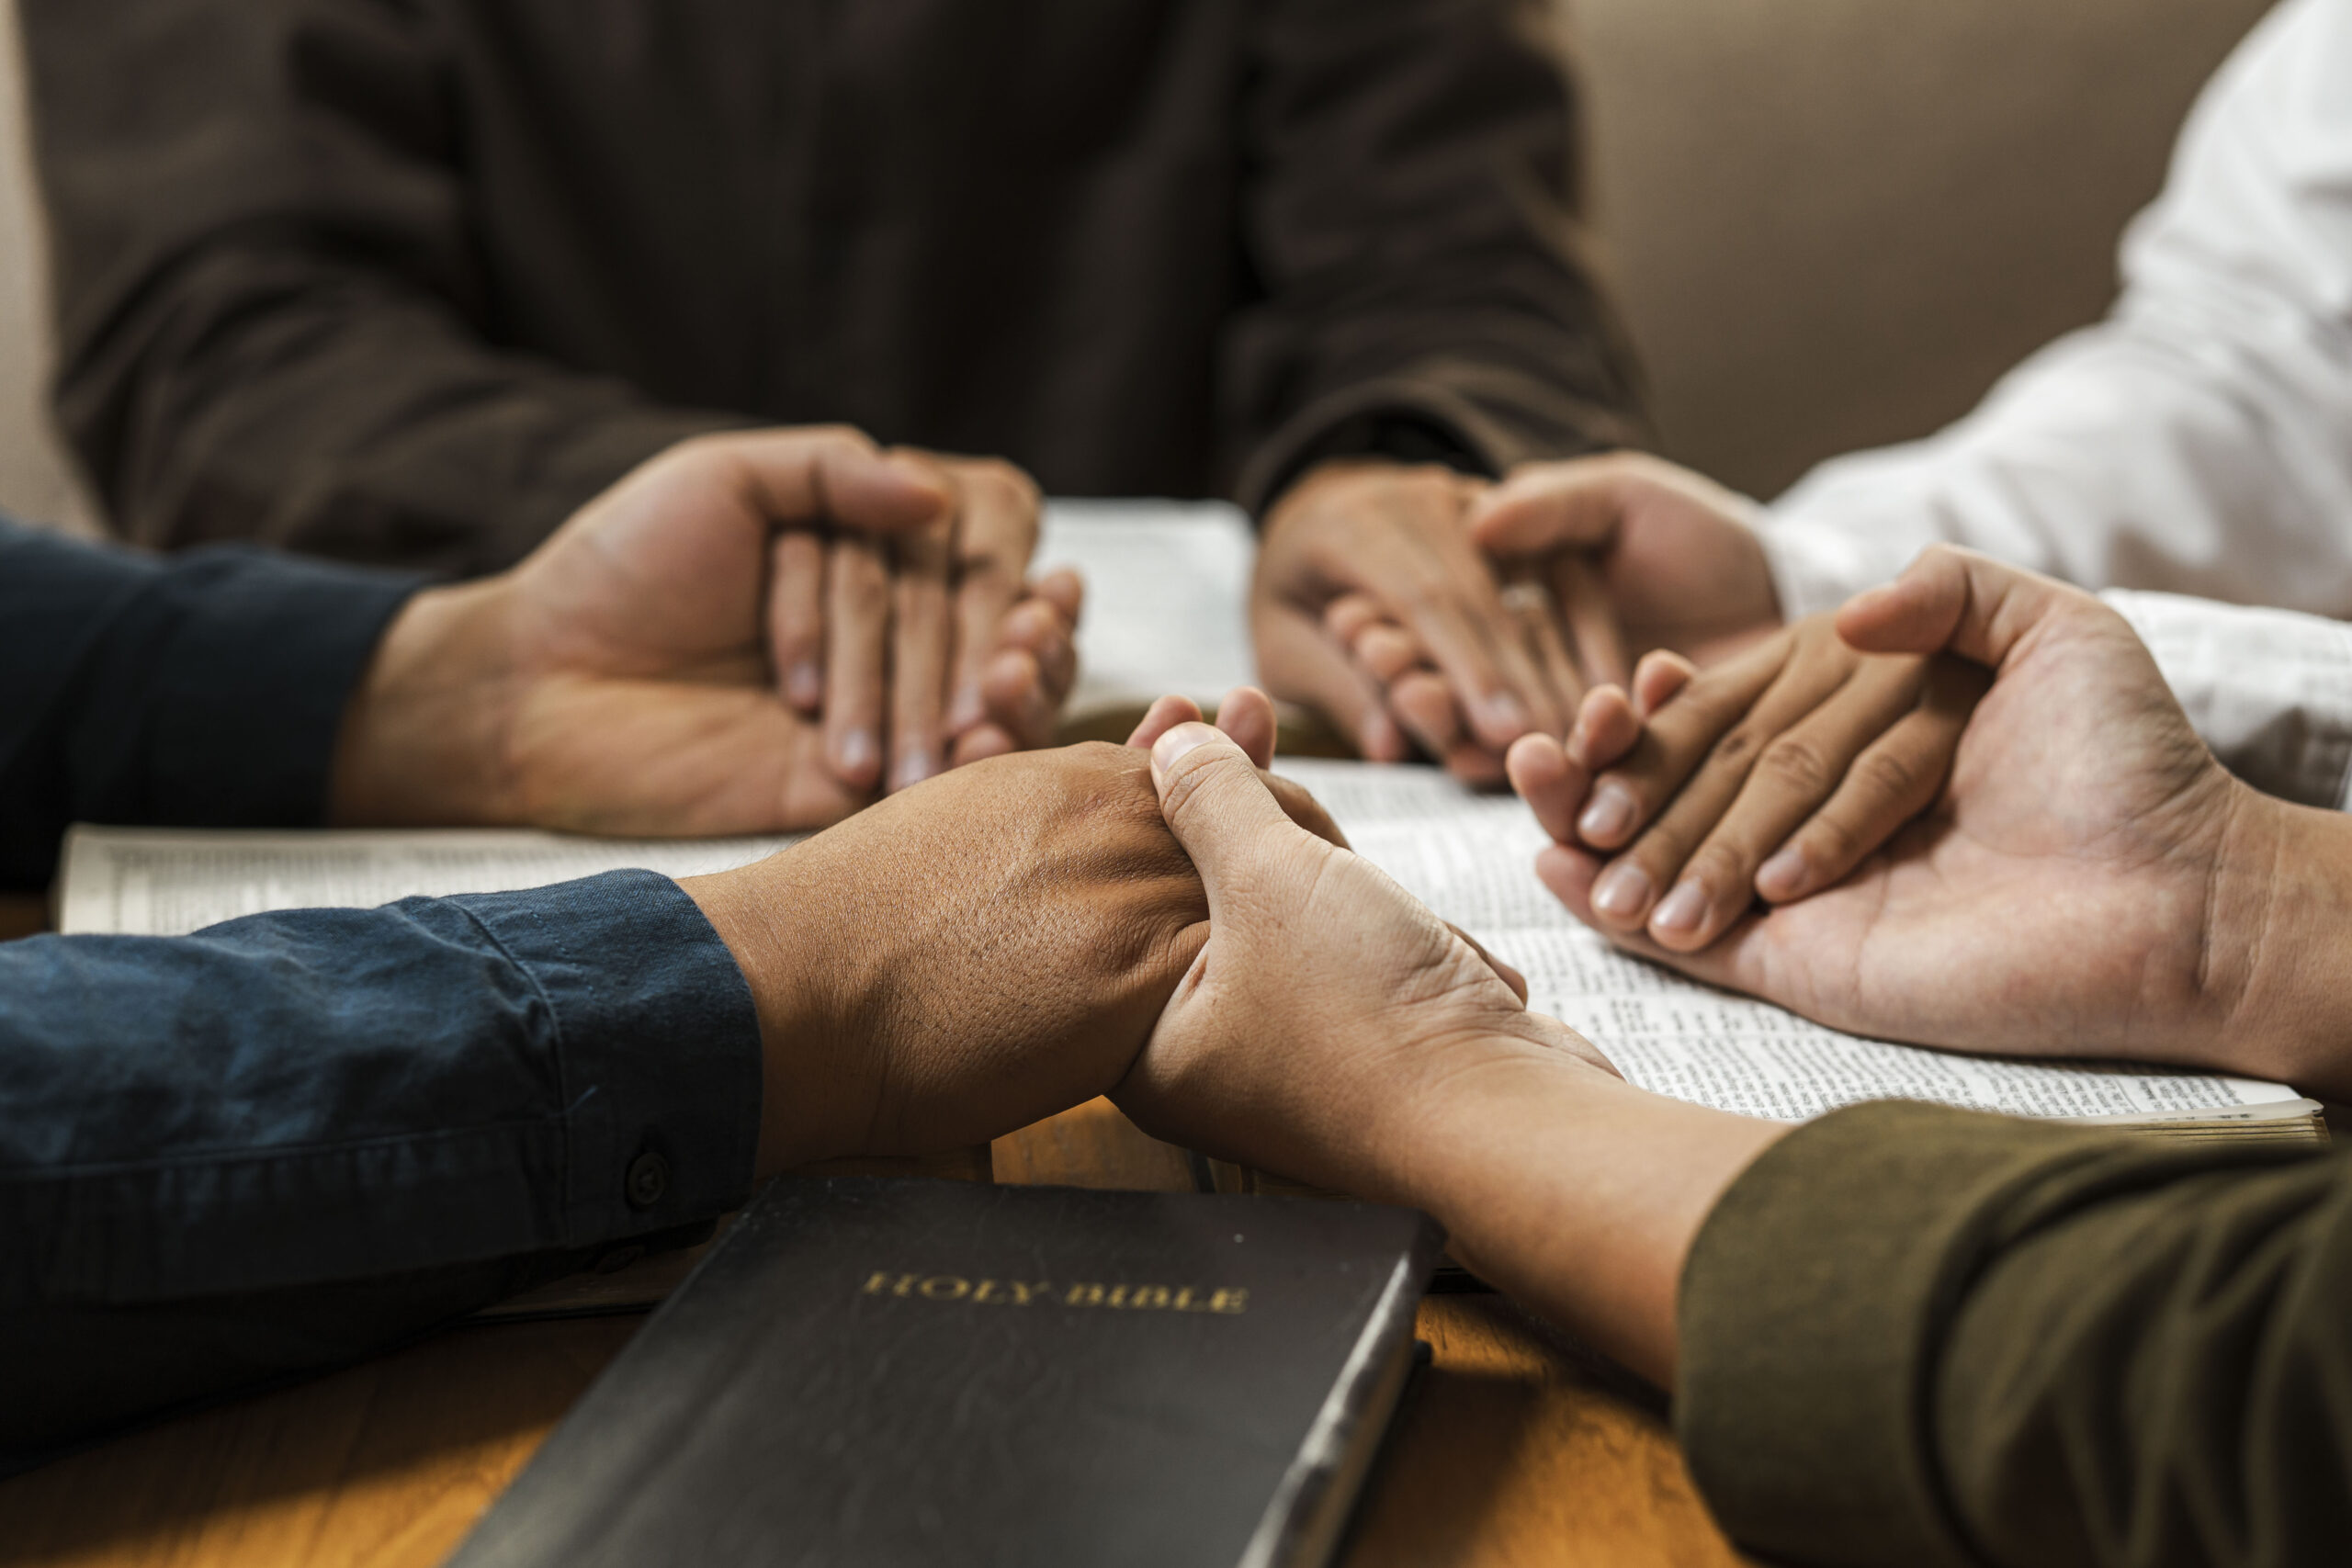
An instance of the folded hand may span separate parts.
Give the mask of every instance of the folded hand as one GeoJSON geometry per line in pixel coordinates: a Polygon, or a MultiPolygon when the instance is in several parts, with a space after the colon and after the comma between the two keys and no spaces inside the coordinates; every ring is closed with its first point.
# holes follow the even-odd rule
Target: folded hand
{"type": "MultiPolygon", "coordinates": [[[[856,432],[821,428],[702,437],[664,452],[600,496],[509,573],[418,595],[396,618],[345,717],[332,807],[337,821],[382,824],[522,823],[584,831],[671,837],[821,828],[866,805],[881,774],[878,739],[865,770],[840,766],[855,692],[820,719],[777,695],[775,621],[814,579],[786,546],[820,526],[872,563],[896,551],[924,564],[898,585],[916,607],[899,626],[930,651],[897,672],[910,697],[893,714],[899,752],[934,761],[949,753],[935,715],[955,657],[963,681],[978,680],[978,719],[954,739],[957,761],[1043,740],[1071,676],[1076,582],[1053,582],[1001,616],[1005,640],[981,658],[971,642],[924,633],[950,611],[944,553],[962,492],[933,460],[880,451],[856,432]]],[[[959,604],[968,625],[1016,592],[1000,570],[1001,556],[959,604]]]]}
{"type": "Polygon", "coordinates": [[[1396,1191],[1398,1175],[1381,1161],[1408,1143],[1382,1136],[1381,1127],[1409,1116],[1420,1093],[1449,1076],[1528,1056],[1565,1053],[1598,1065],[1598,1053],[1558,1021],[1525,1011],[1524,985],[1365,860],[1298,827],[1267,786],[1252,758],[1215,729],[1182,723],[1160,735],[1151,752],[1151,777],[1167,821],[1205,885],[1209,933],[1114,1099],[1143,1127],[1166,1139],[1337,1189],[1376,1197],[1396,1191]]]}
{"type": "Polygon", "coordinates": [[[2147,652],[2122,619],[2090,595],[1968,553],[1938,546],[1894,584],[1858,597],[1838,613],[1838,630],[1856,649],[1883,653],[1950,653],[1995,671],[1992,684],[1962,734],[1949,781],[1934,805],[1839,885],[1792,905],[1740,917],[1713,946],[1682,953],[1599,916],[1592,906],[1601,859],[1574,843],[1544,850],[1537,872],[1571,909],[1616,941],[1702,979],[1754,993],[1840,1029],[1919,1043],[2031,1055],[2095,1055],[2206,1065],[2317,1086],[2349,1080],[2334,1010],[2312,1001],[2321,949],[2337,941],[2347,829],[2335,818],[2259,795],[2224,773],[2192,730],[2147,652]]]}
{"type": "Polygon", "coordinates": [[[1592,912],[1614,931],[1645,931],[1662,946],[1688,953],[1713,942],[1758,899],[1785,904],[1836,883],[1939,795],[1970,710],[1986,682],[1982,669],[1951,658],[1860,654],[1841,639],[1829,615],[1813,616],[1700,673],[1674,653],[1651,653],[1637,669],[1631,693],[1610,685],[1590,694],[1565,746],[1545,737],[1522,738],[1507,759],[1513,784],[1554,838],[1612,857],[1592,886],[1592,912]]]}

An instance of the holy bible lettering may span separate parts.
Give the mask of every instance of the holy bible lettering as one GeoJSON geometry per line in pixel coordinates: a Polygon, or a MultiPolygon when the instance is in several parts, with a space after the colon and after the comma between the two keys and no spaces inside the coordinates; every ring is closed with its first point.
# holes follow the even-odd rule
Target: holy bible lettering
{"type": "Polygon", "coordinates": [[[1327,1568],[1413,1366],[1415,1313],[1442,1238],[1420,1213],[1346,1201],[840,1177],[785,1177],[769,1183],[573,1409],[447,1568],[766,1568],[770,1564],[1119,1563],[1120,1568],[1327,1568]]]}
{"type": "Polygon", "coordinates": [[[1031,1281],[876,1270],[870,1273],[859,1293],[944,1302],[1025,1306],[1039,1300],[1064,1306],[1238,1314],[1247,1311],[1249,1290],[1236,1287],[1216,1288],[1086,1281],[1057,1288],[1052,1281],[1031,1281]]]}

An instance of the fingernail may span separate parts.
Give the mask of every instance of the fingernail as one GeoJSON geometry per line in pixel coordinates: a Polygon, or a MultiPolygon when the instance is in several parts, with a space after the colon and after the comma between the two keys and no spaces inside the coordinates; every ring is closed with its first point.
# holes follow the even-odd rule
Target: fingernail
{"type": "Polygon", "coordinates": [[[1626,861],[1609,868],[1592,889],[1592,904],[1597,912],[1628,922],[1639,918],[1652,897],[1652,884],[1646,873],[1637,864],[1626,861]]]}
{"type": "Polygon", "coordinates": [[[1493,729],[1512,731],[1511,739],[1531,728],[1531,722],[1526,708],[1515,695],[1508,692],[1497,692],[1479,699],[1477,705],[1482,721],[1493,729]]]}
{"type": "Polygon", "coordinates": [[[928,750],[914,750],[902,756],[898,765],[893,788],[903,789],[923,782],[937,770],[928,750]]]}
{"type": "Polygon", "coordinates": [[[794,665],[786,676],[786,691],[788,702],[805,710],[813,711],[822,704],[824,681],[821,669],[816,663],[804,661],[794,665]]]}
{"type": "Polygon", "coordinates": [[[1758,895],[1770,901],[1783,901],[1794,898],[1804,891],[1810,871],[1803,852],[1793,844],[1782,849],[1766,861],[1757,873],[1756,885],[1758,895]]]}
{"type": "Polygon", "coordinates": [[[841,743],[839,756],[842,772],[854,780],[865,778],[878,768],[879,757],[878,739],[871,730],[854,729],[845,734],[841,743]]]}
{"type": "Polygon", "coordinates": [[[1659,931],[1682,934],[1697,931],[1705,917],[1707,900],[1703,888],[1694,881],[1683,881],[1676,886],[1658,906],[1651,918],[1651,926],[1659,931]]]}
{"type": "Polygon", "coordinates": [[[1635,817],[1636,804],[1630,791],[1621,784],[1611,782],[1602,782],[1595,787],[1594,796],[1577,820],[1578,833],[1589,842],[1604,845],[1620,840],[1632,829],[1635,817]]]}
{"type": "Polygon", "coordinates": [[[1151,755],[1152,773],[1156,784],[1185,755],[1198,747],[1218,738],[1218,732],[1205,723],[1188,721],[1170,729],[1153,745],[1151,755]]]}

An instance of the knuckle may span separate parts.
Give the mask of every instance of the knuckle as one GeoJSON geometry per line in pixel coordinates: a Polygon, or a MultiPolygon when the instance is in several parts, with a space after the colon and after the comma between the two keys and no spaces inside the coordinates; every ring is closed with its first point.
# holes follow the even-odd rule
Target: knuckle
{"type": "MultiPolygon", "coordinates": [[[[831,423],[808,427],[795,433],[804,445],[801,448],[818,462],[869,460],[880,456],[881,449],[869,434],[855,426],[844,423],[831,423]]],[[[723,434],[717,439],[726,439],[723,434]]]]}
{"type": "Polygon", "coordinates": [[[1451,468],[1437,464],[1419,464],[1407,469],[1396,479],[1407,494],[1418,503],[1447,502],[1453,498],[1456,475],[1451,468]]]}
{"type": "Polygon", "coordinates": [[[1196,748],[1168,767],[1160,794],[1160,807],[1167,820],[1173,824],[1195,815],[1204,793],[1212,792],[1222,771],[1219,753],[1209,748],[1196,748]]]}
{"type": "Polygon", "coordinates": [[[1890,801],[1908,801],[1923,786],[1923,772],[1912,759],[1891,748],[1881,748],[1872,750],[1860,760],[1856,770],[1863,788],[1871,798],[1890,801]]]}
{"type": "Polygon", "coordinates": [[[1832,784],[1831,762],[1815,743],[1798,735],[1781,736],[1764,748],[1756,763],[1758,773],[1771,781],[1804,796],[1816,797],[1826,793],[1832,784]]]}
{"type": "Polygon", "coordinates": [[[1726,890],[1744,886],[1748,876],[1747,856],[1733,843],[1716,840],[1702,845],[1687,861],[1680,874],[1687,879],[1695,879],[1706,888],[1711,898],[1721,897],[1726,890]]]}
{"type": "Polygon", "coordinates": [[[1442,580],[1416,570],[1407,576],[1396,588],[1395,598],[1408,619],[1418,619],[1444,613],[1453,607],[1453,596],[1442,580]]]}
{"type": "Polygon", "coordinates": [[[1733,726],[1718,739],[1708,754],[1707,766],[1720,773],[1744,776],[1752,767],[1764,738],[1754,725],[1743,723],[1733,726]]]}
{"type": "Polygon", "coordinates": [[[1040,498],[1041,492],[1035,479],[1023,468],[1005,459],[991,457],[978,460],[972,472],[975,482],[993,491],[998,498],[1020,505],[1034,505],[1040,498]]]}
{"type": "Polygon", "coordinates": [[[1109,777],[1121,777],[1147,772],[1143,753],[1136,749],[1100,740],[1090,740],[1067,748],[1060,753],[1074,767],[1083,772],[1109,777]]]}
{"type": "Polygon", "coordinates": [[[1845,865],[1859,853],[1860,839],[1852,827],[1841,815],[1825,812],[1815,818],[1805,829],[1803,836],[1809,856],[1816,865],[1845,865]]]}
{"type": "Polygon", "coordinates": [[[1662,892],[1691,858],[1694,846],[1690,836],[1673,822],[1668,820],[1657,823],[1642,834],[1630,852],[1632,858],[1652,875],[1655,886],[1662,892]]]}

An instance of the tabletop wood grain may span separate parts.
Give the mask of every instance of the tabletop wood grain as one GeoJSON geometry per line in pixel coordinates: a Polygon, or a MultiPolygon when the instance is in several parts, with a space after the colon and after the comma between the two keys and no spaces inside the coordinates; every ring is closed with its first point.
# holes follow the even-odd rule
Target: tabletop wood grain
{"type": "MultiPolygon", "coordinates": [[[[435,1568],[644,1320],[628,1316],[460,1327],[411,1348],[297,1386],[171,1420],[0,1483],[0,1562],[96,1568],[435,1568]]],[[[1343,1560],[1350,1568],[1532,1568],[1535,1565],[1703,1568],[1739,1562],[1706,1517],[1655,1400],[1562,1343],[1499,1296],[1430,1297],[1418,1325],[1434,1350],[1377,1462],[1343,1560]]],[[[1148,1139],[1100,1100],[994,1145],[997,1180],[1177,1190],[1192,1185],[1184,1154],[1148,1139]]]]}
{"type": "Polygon", "coordinates": [[[49,910],[47,899],[39,896],[0,895],[0,942],[46,931],[49,925],[49,910]]]}

